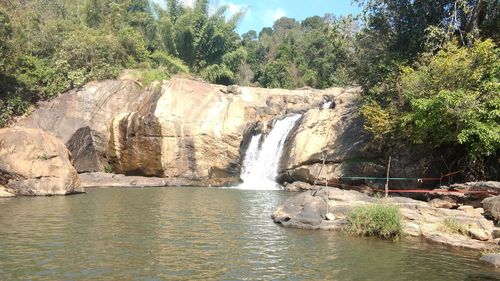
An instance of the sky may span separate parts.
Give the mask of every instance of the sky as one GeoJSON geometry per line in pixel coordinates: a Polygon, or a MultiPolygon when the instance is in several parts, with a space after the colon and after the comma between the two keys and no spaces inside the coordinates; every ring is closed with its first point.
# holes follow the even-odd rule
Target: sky
{"type": "MultiPolygon", "coordinates": [[[[351,0],[260,0],[256,1],[242,0],[211,0],[211,5],[228,6],[227,15],[228,17],[240,11],[245,11],[245,15],[242,19],[238,27],[237,32],[242,34],[250,30],[254,30],[258,32],[264,27],[271,27],[274,21],[284,16],[294,18],[298,20],[302,20],[308,17],[317,15],[322,16],[326,13],[331,13],[337,16],[360,13],[361,9],[357,3],[351,3],[351,0]]],[[[181,0],[187,5],[191,5],[195,0],[181,0]]],[[[159,2],[164,2],[160,0],[153,0],[159,2]]]]}

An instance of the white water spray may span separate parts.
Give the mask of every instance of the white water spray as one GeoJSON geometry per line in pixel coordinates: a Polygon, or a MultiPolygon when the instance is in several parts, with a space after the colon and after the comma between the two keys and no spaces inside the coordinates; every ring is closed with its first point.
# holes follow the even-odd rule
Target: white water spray
{"type": "Polygon", "coordinates": [[[281,120],[276,121],[268,136],[264,140],[261,146],[259,146],[261,134],[252,137],[244,158],[241,177],[244,182],[236,188],[242,189],[257,190],[278,190],[282,188],[275,181],[278,174],[279,163],[282,155],[285,141],[297,121],[302,115],[297,114],[285,118],[281,120]]]}
{"type": "Polygon", "coordinates": [[[324,103],[323,104],[321,108],[322,109],[330,109],[331,106],[333,101],[328,101],[324,103]]]}

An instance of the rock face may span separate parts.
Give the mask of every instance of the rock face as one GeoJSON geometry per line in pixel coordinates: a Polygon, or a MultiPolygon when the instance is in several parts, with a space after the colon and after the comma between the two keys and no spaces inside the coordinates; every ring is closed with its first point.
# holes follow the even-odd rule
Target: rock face
{"type": "Polygon", "coordinates": [[[337,88],[322,91],[309,89],[296,90],[266,89],[246,87],[214,85],[188,79],[175,78],[169,81],[164,81],[145,89],[138,86],[134,81],[120,80],[112,80],[87,84],[81,89],[73,90],[39,106],[32,115],[20,121],[17,125],[34,128],[40,128],[53,134],[69,147],[74,157],[75,164],[79,172],[103,171],[107,164],[117,172],[129,175],[154,176],[168,178],[184,179],[189,182],[196,180],[201,185],[225,185],[239,181],[240,164],[241,158],[251,134],[268,130],[272,119],[292,113],[302,113],[312,108],[319,108],[324,102],[344,93],[347,89],[337,88]]]}
{"type": "Polygon", "coordinates": [[[482,201],[483,208],[485,212],[486,215],[492,218],[497,221],[500,221],[500,196],[497,196],[493,197],[487,198],[482,201]]]}
{"type": "Polygon", "coordinates": [[[18,126],[41,129],[54,135],[71,148],[79,172],[93,171],[98,170],[103,171],[106,161],[105,157],[109,133],[109,126],[113,117],[120,112],[133,111],[147,96],[151,95],[154,89],[144,90],[132,81],[126,80],[107,80],[105,81],[88,83],[83,88],[75,89],[63,94],[48,102],[40,103],[38,107],[31,115],[17,123],[18,126]],[[93,150],[98,153],[90,156],[85,153],[93,150]],[[88,135],[88,128],[92,133],[88,135]]]}
{"type": "Polygon", "coordinates": [[[289,199],[282,205],[278,207],[276,211],[271,215],[274,222],[287,227],[292,227],[306,229],[319,229],[328,212],[328,197],[325,190],[318,190],[316,191],[312,191],[304,192],[289,199]]]}
{"type": "Polygon", "coordinates": [[[294,134],[290,139],[281,169],[280,180],[289,182],[300,181],[312,184],[335,180],[342,175],[356,175],[360,174],[368,175],[383,173],[386,164],[378,163],[379,153],[373,153],[377,150],[370,149],[370,140],[368,135],[363,132],[363,122],[358,113],[359,109],[359,91],[355,88],[334,96],[333,103],[336,106],[332,109],[312,109],[305,114],[294,134]]]}
{"type": "Polygon", "coordinates": [[[160,92],[147,98],[134,112],[117,114],[111,123],[109,153],[116,172],[132,175],[143,175],[199,181],[202,186],[211,185],[216,186],[233,184],[239,181],[241,157],[245,138],[254,130],[264,130],[273,118],[294,112],[302,112],[312,107],[319,107],[325,98],[343,91],[339,89],[326,91],[302,90],[293,91],[252,88],[232,86],[228,87],[208,84],[192,80],[182,79],[173,79],[162,85],[160,92]]]}
{"type": "Polygon", "coordinates": [[[104,171],[106,164],[106,144],[104,136],[100,133],[91,129],[87,126],[76,131],[66,145],[73,157],[76,170],[80,173],[89,172],[95,172],[104,171]]]}
{"type": "Polygon", "coordinates": [[[17,128],[5,128],[0,130],[0,192],[18,195],[63,195],[84,192],[79,180],[78,175],[70,160],[70,154],[62,142],[55,137],[47,133],[37,129],[17,128]]]}

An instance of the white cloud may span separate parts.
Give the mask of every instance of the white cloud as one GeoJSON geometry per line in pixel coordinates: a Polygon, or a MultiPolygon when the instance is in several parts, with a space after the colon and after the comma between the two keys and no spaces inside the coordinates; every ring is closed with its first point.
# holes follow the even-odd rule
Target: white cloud
{"type": "Polygon", "coordinates": [[[250,17],[250,8],[248,5],[244,4],[238,4],[230,2],[224,1],[226,0],[222,0],[219,2],[219,6],[226,6],[227,8],[226,14],[229,18],[237,14],[238,13],[242,12],[246,15],[243,16],[246,18],[250,17]]]}
{"type": "Polygon", "coordinates": [[[280,18],[286,16],[286,12],[281,8],[276,8],[274,9],[269,9],[264,12],[262,19],[266,26],[272,26],[273,23],[280,18]]]}

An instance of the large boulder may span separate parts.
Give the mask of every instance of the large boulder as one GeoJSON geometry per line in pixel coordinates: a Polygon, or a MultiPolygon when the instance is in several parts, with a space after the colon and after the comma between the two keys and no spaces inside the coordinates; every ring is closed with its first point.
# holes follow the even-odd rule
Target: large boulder
{"type": "Polygon", "coordinates": [[[494,196],[496,197],[491,197],[487,198],[482,201],[482,205],[485,212],[485,215],[492,218],[497,221],[500,221],[500,196],[494,196]]]}
{"type": "Polygon", "coordinates": [[[322,189],[321,190],[307,191],[288,199],[271,215],[274,222],[287,227],[291,227],[307,229],[316,229],[320,228],[328,212],[328,196],[326,190],[322,189]]]}
{"type": "Polygon", "coordinates": [[[17,128],[6,128],[0,129],[0,185],[4,186],[0,191],[18,195],[63,195],[84,192],[79,180],[78,175],[70,160],[70,153],[62,142],[55,137],[41,130],[15,127],[17,128]]]}
{"type": "Polygon", "coordinates": [[[160,92],[144,100],[136,111],[117,114],[111,123],[109,153],[115,172],[131,175],[140,175],[182,179],[189,181],[198,180],[200,185],[210,185],[217,186],[233,184],[239,182],[241,157],[243,153],[245,140],[249,138],[253,130],[264,130],[273,118],[290,113],[303,112],[313,107],[319,107],[326,98],[344,90],[336,89],[323,91],[313,90],[298,90],[294,91],[245,87],[215,85],[187,79],[173,79],[161,85],[160,92]]]}

